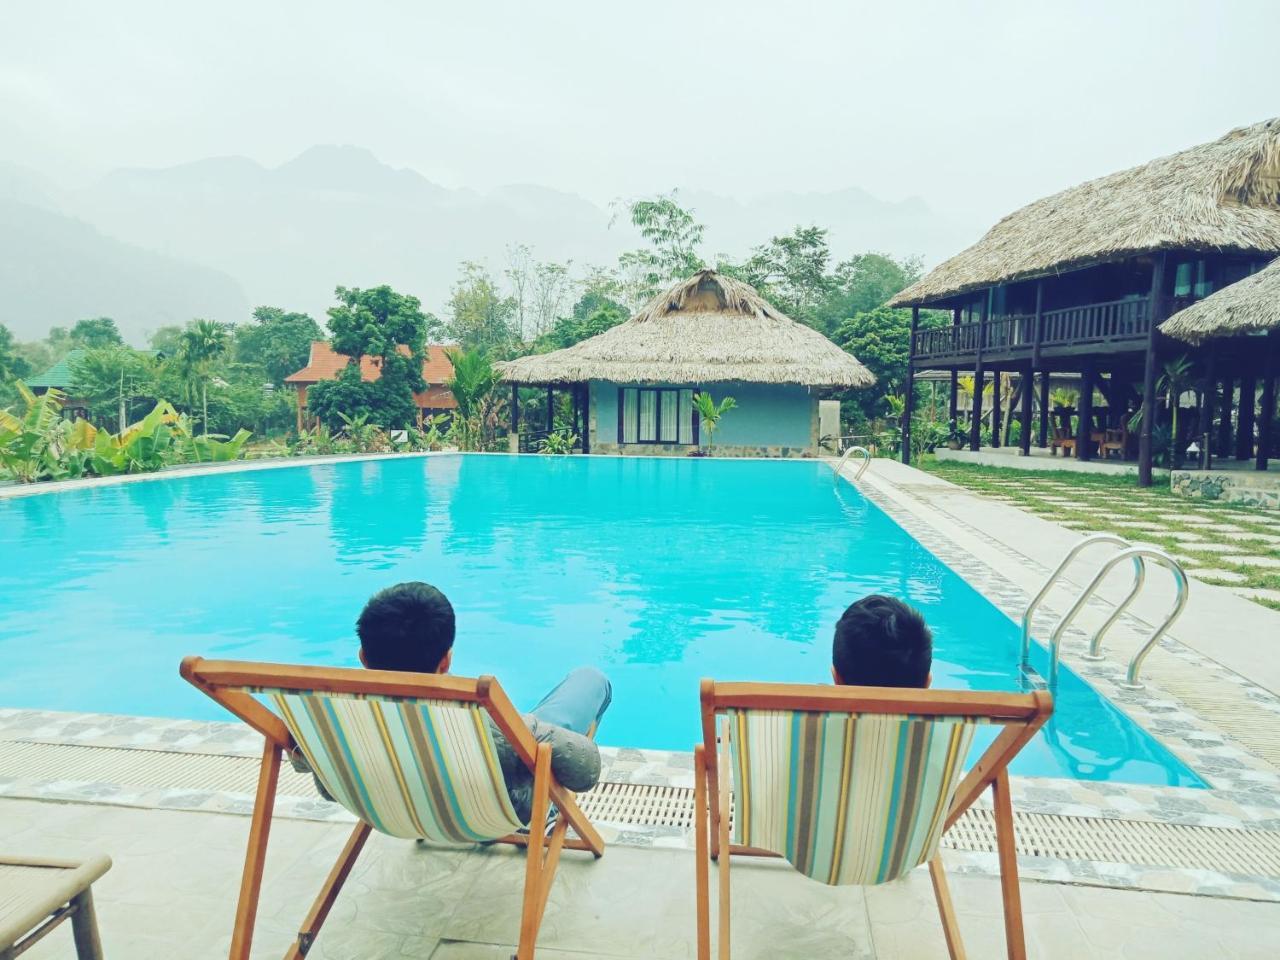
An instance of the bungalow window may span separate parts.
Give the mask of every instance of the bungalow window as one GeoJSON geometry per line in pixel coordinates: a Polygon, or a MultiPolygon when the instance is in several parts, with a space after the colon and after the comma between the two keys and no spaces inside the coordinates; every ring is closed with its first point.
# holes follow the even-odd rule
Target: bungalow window
{"type": "Polygon", "coordinates": [[[619,414],[618,435],[622,444],[676,444],[691,445],[697,443],[698,439],[692,400],[694,390],[670,388],[620,388],[618,407],[619,414]]]}

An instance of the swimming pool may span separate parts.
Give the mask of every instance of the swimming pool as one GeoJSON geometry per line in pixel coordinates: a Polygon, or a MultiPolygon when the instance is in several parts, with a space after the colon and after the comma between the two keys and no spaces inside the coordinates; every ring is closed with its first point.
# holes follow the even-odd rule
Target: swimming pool
{"type": "MultiPolygon", "coordinates": [[[[614,685],[614,702],[600,730],[601,743],[689,751],[698,737],[697,696],[699,678],[827,682],[832,626],[848,602],[873,591],[899,595],[922,610],[935,632],[934,686],[1015,691],[1019,634],[1012,622],[845,481],[833,486],[830,467],[811,461],[440,455],[170,478],[0,501],[0,705],[225,720],[228,715],[177,677],[182,655],[356,666],[353,622],[365,599],[382,586],[410,578],[434,582],[453,600],[458,622],[454,672],[497,675],[518,706],[529,707],[572,666],[590,662],[606,670],[614,685]]],[[[1055,717],[1012,767],[1022,775],[1196,786],[1202,781],[1071,671],[1063,671],[1055,717]]]]}

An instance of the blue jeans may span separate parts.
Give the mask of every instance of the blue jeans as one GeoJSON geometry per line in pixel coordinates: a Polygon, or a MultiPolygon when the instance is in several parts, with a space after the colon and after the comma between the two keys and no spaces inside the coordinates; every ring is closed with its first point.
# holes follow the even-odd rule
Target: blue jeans
{"type": "Polygon", "coordinates": [[[602,672],[593,667],[581,667],[572,671],[530,711],[538,720],[567,729],[586,736],[593,724],[597,726],[611,701],[611,684],[602,672]]]}

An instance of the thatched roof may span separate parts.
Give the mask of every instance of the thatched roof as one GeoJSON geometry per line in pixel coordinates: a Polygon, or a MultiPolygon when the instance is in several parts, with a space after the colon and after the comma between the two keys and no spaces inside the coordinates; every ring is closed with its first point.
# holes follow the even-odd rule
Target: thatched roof
{"type": "Polygon", "coordinates": [[[1176,313],[1161,325],[1160,330],[1167,335],[1195,343],[1207,338],[1244,335],[1255,332],[1280,329],[1280,258],[1261,270],[1228,286],[1176,313]]]}
{"type": "Polygon", "coordinates": [[[1235,130],[1220,139],[1076,186],[1032,203],[999,221],[980,241],[945,262],[891,300],[893,306],[920,304],[991,286],[1079,268],[1090,264],[1168,249],[1219,250],[1280,255],[1280,117],[1235,130]]]}
{"type": "Polygon", "coordinates": [[[655,297],[632,318],[598,335],[570,347],[545,354],[528,356],[495,365],[508,383],[534,384],[596,380],[623,383],[666,383],[697,384],[731,381],[837,387],[869,387],[876,378],[856,359],[812,328],[791,320],[765,301],[749,284],[705,269],[655,297]]]}

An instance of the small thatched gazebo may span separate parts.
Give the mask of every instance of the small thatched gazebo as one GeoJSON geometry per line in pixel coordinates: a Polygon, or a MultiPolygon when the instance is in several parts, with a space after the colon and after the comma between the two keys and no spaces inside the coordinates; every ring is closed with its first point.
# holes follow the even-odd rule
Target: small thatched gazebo
{"type": "Polygon", "coordinates": [[[693,394],[709,390],[714,400],[733,395],[738,407],[726,415],[715,437],[716,454],[744,456],[814,456],[818,445],[818,391],[870,386],[875,377],[856,359],[814,329],[787,318],[744,282],[705,269],[653,298],[632,318],[594,337],[559,351],[524,357],[496,365],[505,382],[513,385],[513,407],[519,386],[540,386],[571,391],[581,424],[584,450],[597,453],[686,454],[700,446],[700,425],[693,406],[693,394]]]}

